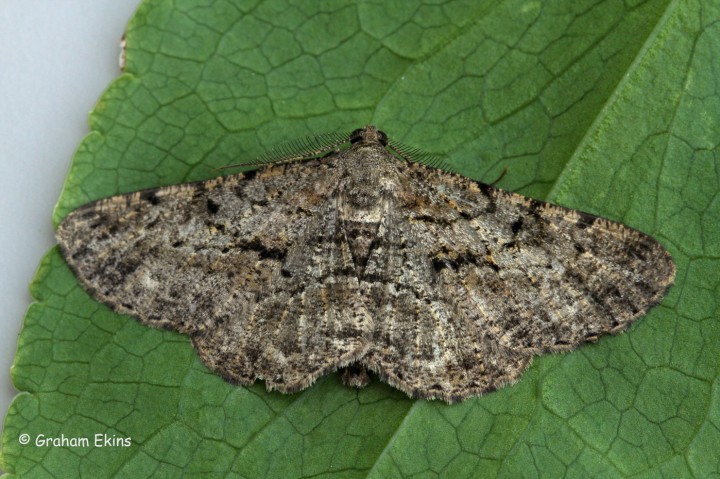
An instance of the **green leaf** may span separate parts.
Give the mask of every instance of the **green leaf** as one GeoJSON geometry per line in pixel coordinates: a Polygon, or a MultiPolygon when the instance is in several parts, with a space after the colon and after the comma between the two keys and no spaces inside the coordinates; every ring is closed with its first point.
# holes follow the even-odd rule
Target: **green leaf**
{"type": "Polygon", "coordinates": [[[328,2],[146,0],[128,26],[127,72],[111,84],[91,115],[92,131],[78,148],[54,221],[84,202],[116,193],[212,177],[214,167],[251,160],[275,144],[314,133],[349,130],[371,122],[402,142],[442,156],[460,173],[491,182],[507,167],[502,187],[618,220],[655,236],[673,253],[678,280],[665,301],[626,333],[569,353],[538,358],[517,384],[459,405],[414,400],[378,381],[361,391],[344,388],[335,373],[294,396],[265,392],[262,383],[248,388],[230,385],[204,368],[185,336],[148,328],[93,301],[79,286],[55,248],[46,256],[32,285],[34,302],[27,313],[12,376],[21,393],[11,405],[3,431],[1,468],[14,475],[37,477],[109,476],[300,477],[515,477],[720,476],[720,358],[719,279],[720,255],[720,67],[716,53],[720,38],[720,7],[713,0],[579,1],[427,2],[328,2]],[[39,435],[58,438],[130,438],[130,446],[36,446],[39,435]],[[18,443],[22,433],[32,437],[29,446],[18,443]]]}

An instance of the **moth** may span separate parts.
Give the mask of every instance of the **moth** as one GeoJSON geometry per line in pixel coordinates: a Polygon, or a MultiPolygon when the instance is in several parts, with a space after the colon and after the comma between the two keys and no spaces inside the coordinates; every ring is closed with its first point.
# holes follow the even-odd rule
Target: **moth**
{"type": "Polygon", "coordinates": [[[430,161],[413,161],[418,151],[393,142],[374,126],[365,126],[340,139],[328,136],[308,142],[295,157],[282,149],[261,160],[263,168],[201,182],[138,191],[90,203],[70,213],[58,227],[57,238],[63,255],[87,292],[120,313],[131,315],[147,326],[172,329],[188,335],[204,363],[229,381],[245,385],[264,379],[267,389],[290,393],[309,387],[317,378],[342,368],[345,384],[361,387],[369,383],[369,371],[412,397],[456,402],[516,382],[534,355],[571,350],[604,334],[619,333],[659,302],[672,284],[675,271],[671,255],[652,237],[613,221],[525,197],[433,167],[430,161]]]}

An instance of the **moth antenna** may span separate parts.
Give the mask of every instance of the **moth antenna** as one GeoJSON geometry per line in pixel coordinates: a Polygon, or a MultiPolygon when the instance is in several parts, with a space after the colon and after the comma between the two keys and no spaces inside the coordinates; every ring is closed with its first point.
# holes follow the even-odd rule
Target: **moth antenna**
{"type": "Polygon", "coordinates": [[[388,145],[394,154],[406,161],[416,163],[424,164],[424,165],[450,172],[454,172],[454,170],[443,158],[424,151],[418,148],[408,146],[394,140],[388,143],[388,145]]]}
{"type": "Polygon", "coordinates": [[[273,148],[256,158],[257,159],[252,163],[264,166],[271,164],[282,164],[314,157],[333,149],[345,143],[349,143],[349,134],[336,132],[303,137],[298,139],[283,143],[273,148]]]}
{"type": "Polygon", "coordinates": [[[349,142],[349,133],[331,132],[329,133],[321,134],[303,137],[279,144],[257,157],[252,161],[223,166],[215,168],[211,171],[216,171],[234,168],[258,166],[256,167],[289,163],[311,158],[332,150],[341,145],[349,142]]]}

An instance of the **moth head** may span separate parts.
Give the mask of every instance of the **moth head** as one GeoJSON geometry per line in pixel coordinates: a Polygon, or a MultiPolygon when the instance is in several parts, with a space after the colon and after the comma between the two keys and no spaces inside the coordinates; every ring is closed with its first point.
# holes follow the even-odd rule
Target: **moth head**
{"type": "Polygon", "coordinates": [[[374,125],[367,125],[363,128],[357,129],[352,132],[349,137],[350,144],[369,144],[378,143],[384,146],[388,146],[388,137],[384,132],[379,130],[374,125]]]}

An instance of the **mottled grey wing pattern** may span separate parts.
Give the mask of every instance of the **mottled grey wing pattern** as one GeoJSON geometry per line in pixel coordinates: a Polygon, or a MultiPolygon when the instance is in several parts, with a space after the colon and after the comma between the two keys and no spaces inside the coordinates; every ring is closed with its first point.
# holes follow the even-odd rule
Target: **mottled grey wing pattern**
{"type": "Polygon", "coordinates": [[[397,280],[388,284],[373,282],[373,287],[387,301],[376,320],[371,348],[361,362],[398,388],[416,397],[439,398],[451,402],[492,390],[517,379],[536,353],[569,350],[602,334],[620,331],[660,301],[675,276],[671,257],[654,239],[620,224],[502,191],[461,177],[416,165],[407,165],[402,190],[397,193],[398,213],[388,221],[395,229],[386,236],[387,258],[377,257],[376,266],[388,265],[386,275],[395,270],[397,280]]]}
{"type": "Polygon", "coordinates": [[[348,257],[332,236],[338,220],[325,194],[332,191],[338,180],[332,160],[292,164],[193,184],[167,187],[109,198],[74,210],[59,226],[58,237],[66,259],[88,291],[118,311],[138,317],[145,324],[177,330],[190,335],[205,363],[227,378],[246,385],[263,378],[269,388],[289,392],[304,388],[318,377],[361,356],[368,348],[369,316],[363,305],[358,303],[357,282],[342,268],[348,257]]]}
{"type": "Polygon", "coordinates": [[[367,379],[363,366],[412,396],[457,401],[489,391],[516,380],[536,353],[568,350],[603,334],[619,332],[661,300],[674,278],[674,266],[668,253],[652,238],[620,224],[505,192],[450,173],[397,159],[386,150],[387,136],[370,125],[349,135],[350,147],[317,160],[265,167],[257,172],[118,196],[87,205],[69,214],[57,231],[64,256],[87,290],[120,312],[131,314],[150,326],[171,328],[189,335],[205,364],[229,379],[246,385],[263,378],[268,388],[290,393],[306,387],[319,377],[342,366],[353,365],[344,377],[348,384],[363,385],[367,379]]]}
{"type": "MultiPolygon", "coordinates": [[[[375,324],[370,350],[359,362],[390,384],[413,397],[441,399],[452,402],[495,389],[498,385],[515,381],[526,365],[530,358],[499,345],[496,335],[484,329],[487,325],[477,311],[478,303],[471,296],[484,296],[481,283],[458,287],[457,270],[468,268],[445,256],[443,252],[455,252],[456,245],[450,231],[429,230],[427,223],[443,222],[443,218],[427,216],[429,203],[424,202],[407,211],[402,206],[388,211],[386,235],[378,240],[377,252],[368,263],[362,284],[379,303],[375,316],[375,324]]],[[[471,245],[471,254],[475,254],[475,245],[471,245]]],[[[401,201],[406,190],[397,197],[401,201]]]]}

